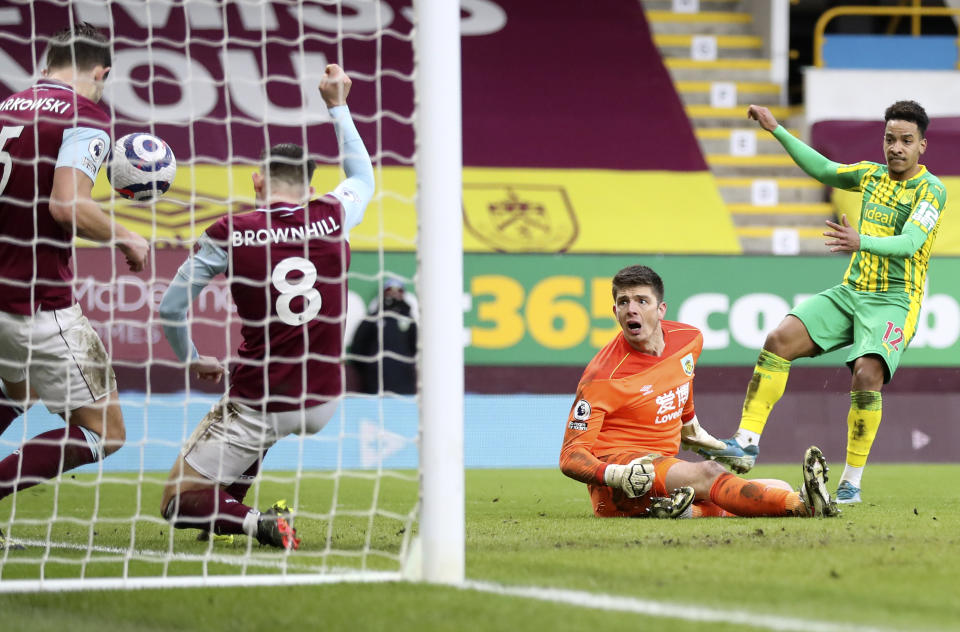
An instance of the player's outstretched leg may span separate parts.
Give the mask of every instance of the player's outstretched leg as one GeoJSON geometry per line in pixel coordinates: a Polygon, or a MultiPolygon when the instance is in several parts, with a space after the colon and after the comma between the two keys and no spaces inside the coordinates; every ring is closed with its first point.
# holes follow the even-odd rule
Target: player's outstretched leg
{"type": "Polygon", "coordinates": [[[650,497],[650,505],[647,511],[647,517],[662,519],[671,519],[692,518],[692,504],[695,498],[695,491],[693,487],[685,486],[673,490],[669,496],[665,497],[650,497]]]}
{"type": "Polygon", "coordinates": [[[796,317],[788,316],[768,337],[760,354],[744,400],[739,428],[733,438],[724,440],[726,447],[720,450],[697,450],[701,455],[722,464],[735,473],[744,474],[754,467],[759,451],[757,445],[773,406],[777,403],[784,393],[791,364],[789,360],[769,350],[770,342],[795,343],[798,337],[813,345],[802,323],[796,317]]]}
{"type": "Polygon", "coordinates": [[[741,474],[748,472],[754,465],[759,453],[758,446],[754,444],[743,447],[734,438],[722,440],[726,447],[721,450],[698,449],[697,452],[706,459],[713,460],[727,467],[733,472],[741,474]]]}
{"type": "Polygon", "coordinates": [[[803,465],[803,484],[800,490],[800,496],[810,517],[830,517],[839,515],[840,511],[826,488],[827,474],[828,470],[825,459],[820,449],[813,445],[806,450],[803,465]]]}

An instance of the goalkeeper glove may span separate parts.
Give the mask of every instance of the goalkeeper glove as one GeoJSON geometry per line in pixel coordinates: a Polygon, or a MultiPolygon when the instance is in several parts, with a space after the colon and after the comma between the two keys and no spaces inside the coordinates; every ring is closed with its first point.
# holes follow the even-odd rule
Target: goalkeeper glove
{"type": "Polygon", "coordinates": [[[695,415],[690,421],[683,424],[681,430],[681,439],[682,447],[689,450],[694,451],[698,449],[717,450],[723,450],[728,446],[714,437],[701,427],[695,415]]]}
{"type": "Polygon", "coordinates": [[[653,456],[648,455],[634,460],[625,465],[609,464],[604,472],[604,482],[608,486],[620,489],[630,498],[640,497],[648,493],[653,486],[655,475],[653,460],[653,456]]]}

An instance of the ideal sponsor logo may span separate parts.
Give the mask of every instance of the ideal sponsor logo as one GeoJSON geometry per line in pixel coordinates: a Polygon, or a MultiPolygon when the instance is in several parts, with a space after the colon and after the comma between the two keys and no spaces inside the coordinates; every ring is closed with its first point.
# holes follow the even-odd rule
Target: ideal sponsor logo
{"type": "Polygon", "coordinates": [[[868,204],[864,213],[864,218],[874,223],[885,225],[894,225],[896,220],[897,214],[895,210],[876,204],[868,204]]]}

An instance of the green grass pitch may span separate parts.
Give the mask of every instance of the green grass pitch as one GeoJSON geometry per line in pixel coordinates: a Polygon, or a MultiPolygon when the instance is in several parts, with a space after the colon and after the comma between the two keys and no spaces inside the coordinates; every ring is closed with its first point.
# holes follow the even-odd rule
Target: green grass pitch
{"type": "MultiPolygon", "coordinates": [[[[405,583],[12,594],[0,594],[2,630],[69,631],[364,630],[703,630],[746,629],[742,622],[724,621],[724,612],[755,615],[758,629],[776,628],[778,620],[809,620],[813,629],[940,630],[960,629],[960,494],[960,465],[870,465],[865,478],[865,503],[846,507],[840,519],[603,520],[592,518],[585,487],[552,470],[469,470],[466,474],[466,578],[511,586],[534,586],[661,602],[673,613],[700,606],[715,612],[707,622],[597,609],[459,588],[405,583]]],[[[83,550],[89,540],[104,551],[131,546],[147,551],[173,549],[187,557],[209,553],[208,573],[239,573],[237,564],[216,562],[247,554],[248,538],[210,548],[194,540],[195,531],[171,532],[156,514],[161,478],[112,477],[97,489],[80,476],[59,488],[47,484],[21,494],[14,509],[8,499],[0,508],[0,524],[6,526],[15,510],[11,532],[16,538],[74,543],[75,549],[49,549],[45,576],[115,576],[126,566],[128,575],[195,574],[202,563],[183,559],[165,564],[157,560],[124,561],[120,555],[83,550]],[[101,518],[91,527],[79,521],[95,514],[101,518]]],[[[373,569],[393,569],[407,529],[402,519],[416,500],[416,477],[388,477],[378,484],[367,478],[330,479],[301,477],[297,494],[304,516],[298,524],[304,547],[289,558],[291,570],[365,565],[373,569]],[[370,518],[367,511],[374,503],[394,515],[370,518]],[[362,555],[366,541],[384,553],[362,555]],[[335,501],[337,518],[321,519],[335,501]]],[[[41,548],[0,557],[2,580],[38,577],[41,548]]],[[[265,481],[258,492],[264,507],[280,496],[295,497],[292,481],[265,481]]],[[[798,466],[758,466],[751,475],[800,482],[798,466]]],[[[271,572],[282,554],[253,547],[251,572],[271,572]]]]}

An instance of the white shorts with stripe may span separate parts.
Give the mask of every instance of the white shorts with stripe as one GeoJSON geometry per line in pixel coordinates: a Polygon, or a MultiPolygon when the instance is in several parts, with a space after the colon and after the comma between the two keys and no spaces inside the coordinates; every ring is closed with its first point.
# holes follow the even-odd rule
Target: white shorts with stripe
{"type": "Polygon", "coordinates": [[[181,453],[190,466],[208,479],[223,485],[229,485],[238,480],[245,471],[268,449],[283,437],[292,434],[314,434],[320,431],[332,417],[339,403],[339,399],[320,405],[299,410],[265,413],[245,405],[232,402],[225,395],[202,420],[184,446],[181,453]]]}
{"type": "Polygon", "coordinates": [[[82,407],[103,398],[117,388],[115,375],[102,341],[82,312],[79,303],[70,307],[57,310],[39,311],[31,315],[20,315],[0,311],[0,378],[11,383],[27,382],[28,387],[37,393],[50,412],[57,414],[82,407]]]}

